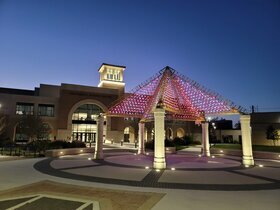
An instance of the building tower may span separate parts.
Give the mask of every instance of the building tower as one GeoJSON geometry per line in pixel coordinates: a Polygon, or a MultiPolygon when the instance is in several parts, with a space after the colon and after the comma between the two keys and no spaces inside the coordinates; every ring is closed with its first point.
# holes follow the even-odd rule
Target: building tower
{"type": "Polygon", "coordinates": [[[98,87],[114,89],[118,89],[120,95],[124,94],[125,84],[123,81],[123,73],[126,67],[124,66],[115,65],[104,63],[103,63],[99,69],[100,77],[100,81],[98,85],[98,87]]]}

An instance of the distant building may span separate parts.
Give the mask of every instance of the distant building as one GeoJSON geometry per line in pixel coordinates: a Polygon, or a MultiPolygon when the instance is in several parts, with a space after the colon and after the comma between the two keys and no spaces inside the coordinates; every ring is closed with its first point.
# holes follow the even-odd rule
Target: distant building
{"type": "MultiPolygon", "coordinates": [[[[77,140],[87,142],[96,140],[96,116],[103,112],[106,112],[110,104],[116,100],[124,94],[123,72],[126,66],[120,66],[107,64],[103,64],[99,69],[100,75],[100,82],[98,87],[94,87],[70,84],[62,84],[58,86],[42,84],[34,90],[27,90],[4,88],[0,88],[0,95],[1,111],[8,115],[9,121],[9,125],[7,131],[7,136],[12,140],[19,143],[27,141],[25,135],[20,132],[17,125],[21,115],[37,115],[41,116],[43,120],[51,129],[51,135],[45,138],[52,139],[77,140]]],[[[114,138],[119,141],[123,136],[123,129],[124,123],[122,118],[106,118],[105,134],[108,139],[114,138]]]]}
{"type": "MultiPolygon", "coordinates": [[[[272,125],[278,132],[280,135],[280,112],[255,112],[251,114],[251,120],[252,134],[253,144],[258,145],[273,145],[273,141],[271,140],[267,140],[266,137],[266,131],[269,126],[272,125]]],[[[277,143],[280,147],[280,138],[277,142],[277,143]]]]}
{"type": "MultiPolygon", "coordinates": [[[[220,119],[222,120],[213,120],[209,123],[211,123],[211,127],[214,129],[215,133],[215,137],[217,142],[226,143],[241,143],[242,138],[241,135],[241,129],[239,128],[233,128],[233,124],[232,120],[220,119]]],[[[210,136],[211,138],[211,135],[210,136]]]]}

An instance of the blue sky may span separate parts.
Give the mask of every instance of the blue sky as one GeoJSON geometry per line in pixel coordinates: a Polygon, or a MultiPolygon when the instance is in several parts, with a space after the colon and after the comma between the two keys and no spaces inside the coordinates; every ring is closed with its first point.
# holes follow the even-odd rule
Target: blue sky
{"type": "Polygon", "coordinates": [[[129,90],[148,78],[167,65],[229,99],[247,108],[251,105],[257,105],[261,108],[276,108],[280,111],[280,0],[181,0],[120,1],[52,0],[0,0],[0,87],[32,89],[41,83],[50,84],[68,83],[97,86],[99,78],[97,69],[103,62],[128,66],[125,73],[126,90],[129,90]]]}

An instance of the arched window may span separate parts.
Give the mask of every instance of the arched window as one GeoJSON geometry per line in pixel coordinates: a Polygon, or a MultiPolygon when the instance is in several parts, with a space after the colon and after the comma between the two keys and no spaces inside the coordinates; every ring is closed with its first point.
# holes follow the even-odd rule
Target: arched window
{"type": "Polygon", "coordinates": [[[124,142],[135,142],[135,132],[133,127],[129,126],[130,127],[126,127],[124,130],[124,142]]]}
{"type": "Polygon", "coordinates": [[[184,135],[185,137],[185,132],[183,128],[178,128],[176,134],[177,137],[182,138],[184,135]]]}
{"type": "Polygon", "coordinates": [[[173,132],[171,128],[167,128],[166,131],[166,138],[169,139],[173,139],[173,132]]]}

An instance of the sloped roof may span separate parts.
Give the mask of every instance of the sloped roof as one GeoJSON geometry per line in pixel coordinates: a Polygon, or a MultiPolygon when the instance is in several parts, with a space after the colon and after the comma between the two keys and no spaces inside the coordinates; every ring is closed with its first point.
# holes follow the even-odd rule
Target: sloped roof
{"type": "Polygon", "coordinates": [[[196,82],[180,74],[172,68],[167,66],[152,77],[132,90],[131,93],[126,95],[109,108],[107,115],[111,116],[130,117],[136,117],[142,119],[140,120],[148,121],[153,119],[153,112],[158,102],[161,100],[166,111],[167,118],[195,121],[199,120],[203,120],[206,114],[237,113],[242,110],[230,101],[223,98],[216,93],[207,89],[196,82]]]}

